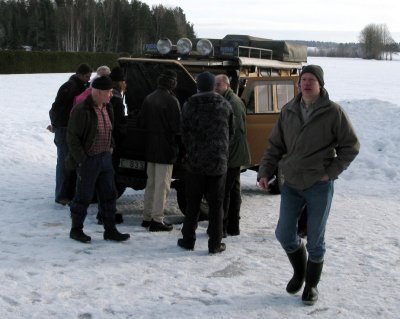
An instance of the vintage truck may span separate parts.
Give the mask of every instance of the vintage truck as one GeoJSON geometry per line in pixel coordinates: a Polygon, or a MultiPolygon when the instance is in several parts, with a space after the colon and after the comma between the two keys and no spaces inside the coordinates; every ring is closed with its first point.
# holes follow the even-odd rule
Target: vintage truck
{"type": "MultiPolygon", "coordinates": [[[[138,190],[146,188],[146,162],[144,156],[144,137],[146,133],[140,126],[140,111],[144,98],[156,89],[158,77],[163,70],[168,69],[175,71],[178,76],[178,85],[175,91],[176,96],[182,105],[189,97],[197,92],[195,78],[201,72],[208,71],[214,74],[226,74],[230,79],[231,87],[241,98],[246,106],[247,120],[247,136],[251,152],[251,165],[242,168],[257,170],[262,156],[267,146],[269,135],[277,120],[281,108],[297,94],[299,74],[303,65],[307,60],[307,50],[305,46],[283,41],[277,41],[243,35],[228,35],[221,39],[181,39],[175,44],[165,37],[156,43],[144,45],[144,53],[141,57],[121,58],[117,61],[123,69],[126,76],[127,88],[125,95],[127,110],[124,138],[117,142],[117,151],[114,159],[116,174],[116,182],[119,195],[128,187],[138,190]]],[[[176,189],[179,207],[184,211],[184,169],[178,162],[174,167],[172,187],[176,189]]],[[[272,190],[275,194],[279,192],[278,180],[272,190]]]]}

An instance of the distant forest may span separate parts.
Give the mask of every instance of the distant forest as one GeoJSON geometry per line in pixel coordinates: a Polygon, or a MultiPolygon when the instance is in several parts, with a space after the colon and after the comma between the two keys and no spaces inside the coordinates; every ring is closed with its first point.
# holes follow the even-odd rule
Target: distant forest
{"type": "Polygon", "coordinates": [[[141,51],[144,43],[153,42],[162,37],[167,37],[174,41],[182,37],[195,38],[193,25],[188,22],[182,9],[178,7],[172,8],[167,8],[162,5],[150,7],[146,4],[139,1],[113,0],[0,0],[0,48],[12,50],[28,48],[35,51],[100,52],[127,52],[136,53],[141,51]]]}
{"type": "MultiPolygon", "coordinates": [[[[146,4],[136,0],[7,0],[0,0],[0,50],[19,50],[81,52],[125,52],[133,54],[141,53],[144,43],[153,43],[163,37],[168,37],[173,43],[182,37],[196,38],[193,24],[187,21],[183,10],[179,7],[172,8],[161,5],[150,7],[146,4]]],[[[359,34],[359,43],[341,43],[310,41],[290,41],[307,45],[309,56],[348,57],[358,57],[370,59],[392,59],[392,54],[399,51],[400,45],[393,40],[386,25],[369,24],[359,34]]]]}
{"type": "Polygon", "coordinates": [[[338,43],[334,42],[312,41],[301,41],[293,40],[289,42],[292,42],[307,45],[308,49],[308,56],[338,57],[364,58],[369,59],[377,59],[379,60],[384,59],[391,60],[393,53],[400,52],[400,44],[396,43],[390,47],[387,51],[379,51],[376,55],[372,56],[366,56],[368,55],[365,51],[365,45],[362,43],[338,43]]]}

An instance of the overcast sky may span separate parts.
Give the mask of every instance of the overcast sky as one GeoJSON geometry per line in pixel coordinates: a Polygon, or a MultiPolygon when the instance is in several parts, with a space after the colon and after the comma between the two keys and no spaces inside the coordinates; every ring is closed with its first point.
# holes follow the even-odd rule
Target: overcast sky
{"type": "Polygon", "coordinates": [[[186,15],[186,19],[193,24],[198,37],[218,38],[230,34],[245,34],[273,39],[330,41],[337,42],[358,42],[358,36],[361,30],[369,23],[386,24],[392,36],[396,42],[400,42],[400,0],[334,0],[330,1],[320,0],[288,0],[284,1],[256,0],[180,0],[169,0],[165,1],[155,0],[141,0],[151,6],[162,3],[164,6],[181,7],[186,15]]]}

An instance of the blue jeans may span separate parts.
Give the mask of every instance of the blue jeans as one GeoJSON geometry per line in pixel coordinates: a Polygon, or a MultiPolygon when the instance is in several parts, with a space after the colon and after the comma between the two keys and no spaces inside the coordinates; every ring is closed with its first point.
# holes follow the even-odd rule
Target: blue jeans
{"type": "Polygon", "coordinates": [[[114,171],[112,163],[112,155],[108,151],[100,154],[88,157],[77,170],[77,178],[75,195],[70,207],[72,222],[72,227],[81,228],[87,214],[87,210],[96,192],[99,203],[99,212],[102,216],[104,221],[115,222],[116,204],[117,194],[114,177],[114,171]]]}
{"type": "Polygon", "coordinates": [[[69,151],[66,139],[67,131],[67,127],[60,127],[55,129],[54,142],[57,148],[57,154],[56,177],[55,199],[56,203],[62,199],[62,187],[64,183],[65,175],[65,159],[69,151]]]}
{"type": "Polygon", "coordinates": [[[302,211],[304,204],[306,204],[308,217],[307,224],[307,243],[306,247],[309,254],[309,260],[316,263],[324,261],[325,247],[325,242],[324,238],[326,225],[330,209],[334,191],[334,181],[329,181],[325,182],[321,181],[304,190],[298,190],[290,187],[284,184],[281,190],[281,197],[280,214],[275,233],[278,240],[286,252],[289,253],[296,251],[300,246],[301,240],[297,233],[297,223],[302,211]]]}

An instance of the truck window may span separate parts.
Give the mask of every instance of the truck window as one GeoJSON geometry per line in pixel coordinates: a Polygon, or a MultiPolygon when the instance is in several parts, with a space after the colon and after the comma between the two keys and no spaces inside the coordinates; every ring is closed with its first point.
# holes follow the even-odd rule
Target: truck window
{"type": "Polygon", "coordinates": [[[279,112],[282,107],[289,101],[294,97],[294,83],[290,80],[285,81],[252,81],[250,84],[249,93],[245,98],[247,113],[264,113],[279,112]]]}

